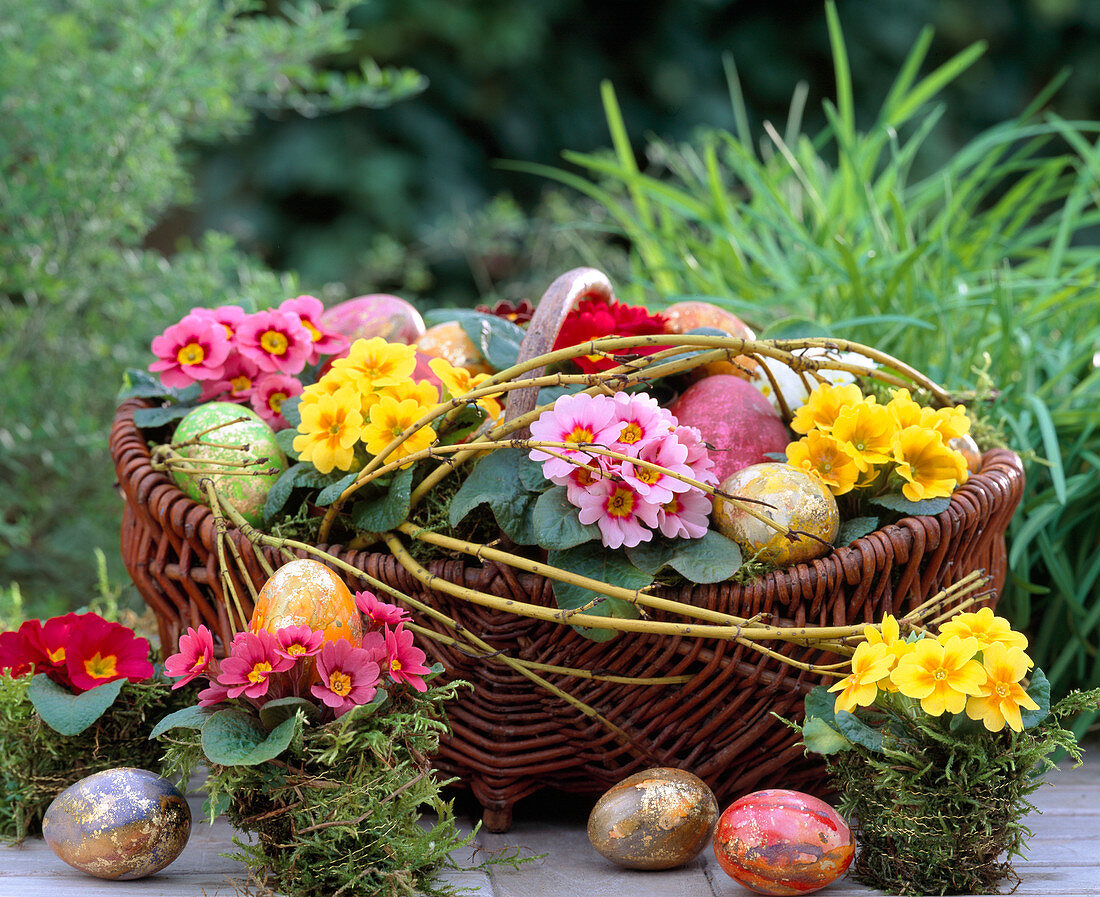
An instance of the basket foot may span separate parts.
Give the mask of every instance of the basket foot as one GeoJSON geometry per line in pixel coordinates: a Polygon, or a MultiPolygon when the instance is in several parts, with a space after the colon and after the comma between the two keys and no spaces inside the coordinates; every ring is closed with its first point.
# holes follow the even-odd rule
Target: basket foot
{"type": "Polygon", "coordinates": [[[483,808],[482,823],[485,829],[493,833],[505,833],[510,830],[512,823],[512,809],[510,805],[501,807],[489,807],[483,808]]]}

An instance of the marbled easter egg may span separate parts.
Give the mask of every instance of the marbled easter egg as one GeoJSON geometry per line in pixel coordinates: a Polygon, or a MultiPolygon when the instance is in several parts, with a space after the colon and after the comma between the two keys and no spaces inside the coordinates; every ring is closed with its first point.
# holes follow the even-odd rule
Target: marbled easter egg
{"type": "Polygon", "coordinates": [[[716,858],[726,873],[744,886],[762,894],[784,897],[811,893],[825,887],[845,873],[854,858],[854,846],[851,831],[845,820],[828,804],[808,794],[782,789],[756,791],[737,800],[722,813],[714,832],[713,845],[716,858]]]}
{"type": "Polygon", "coordinates": [[[681,424],[698,428],[708,446],[709,456],[715,463],[714,472],[720,480],[748,465],[765,461],[768,453],[783,453],[791,436],[782,420],[757,389],[741,378],[730,375],[718,375],[705,378],[690,386],[669,408],[681,424]]]}
{"type": "Polygon", "coordinates": [[[347,300],[331,307],[322,314],[321,323],[324,328],[346,336],[351,343],[358,339],[382,338],[390,342],[413,344],[425,333],[425,326],[422,316],[414,306],[400,297],[387,294],[369,294],[347,300]]]}
{"type": "Polygon", "coordinates": [[[147,770],[123,767],[106,770],[80,780],[63,791],[49,806],[43,820],[43,837],[56,855],[70,866],[97,878],[126,880],[142,878],[163,869],[177,858],[187,844],[191,827],[191,813],[185,797],[167,780],[147,770]]]}
{"type": "MultiPolygon", "coordinates": [[[[781,405],[776,395],[776,387],[781,392],[792,415],[806,401],[810,391],[820,382],[811,374],[797,372],[784,363],[772,358],[765,358],[751,376],[751,381],[777,410],[781,410],[781,405]]],[[[850,352],[836,352],[818,348],[809,348],[797,354],[810,358],[829,358],[872,370],[876,365],[872,360],[858,353],[850,352]]],[[[855,375],[846,371],[823,369],[817,372],[820,377],[831,384],[838,385],[854,382],[855,375]]]]}
{"type": "Polygon", "coordinates": [[[329,568],[320,562],[309,559],[296,559],[278,568],[266,582],[257,597],[249,627],[253,631],[264,629],[274,634],[282,627],[304,625],[323,632],[325,641],[334,641],[345,638],[354,646],[361,646],[363,637],[362,622],[353,596],[344,582],[329,568]]]}
{"type": "Polygon", "coordinates": [[[429,327],[416,345],[418,353],[430,357],[442,357],[454,366],[465,368],[474,374],[481,373],[491,373],[493,370],[458,321],[449,321],[429,327]]]}
{"type": "Polygon", "coordinates": [[[965,460],[968,472],[972,474],[977,472],[981,469],[982,455],[981,450],[973,438],[969,434],[949,439],[948,446],[961,454],[965,460]]]}
{"type": "MultiPolygon", "coordinates": [[[[660,313],[666,320],[666,329],[672,333],[686,333],[697,328],[712,328],[721,330],[733,337],[749,340],[755,339],[755,333],[734,314],[712,303],[696,300],[688,300],[671,305],[660,313]]],[[[720,374],[728,374],[748,379],[758,366],[752,358],[738,355],[732,361],[724,360],[710,362],[695,369],[696,376],[712,376],[720,374]]]]}
{"type": "Polygon", "coordinates": [[[738,543],[747,556],[757,555],[763,560],[780,567],[813,559],[829,552],[839,531],[840,520],[837,502],[827,486],[808,471],[783,463],[766,462],[744,467],[721,482],[718,490],[736,497],[754,500],[747,506],[757,513],[766,515],[775,522],[804,534],[792,539],[748,513],[745,508],[722,498],[715,498],[713,520],[719,532],[738,543]]]}
{"type": "Polygon", "coordinates": [[[263,522],[263,507],[269,490],[287,466],[287,461],[275,438],[275,431],[251,409],[242,405],[224,402],[210,402],[193,409],[179,423],[172,437],[172,443],[178,453],[194,462],[185,468],[174,468],[172,475],[179,487],[195,501],[207,504],[207,497],[200,485],[201,479],[209,475],[218,494],[229,501],[251,525],[259,527],[263,522]],[[256,462],[247,467],[227,466],[218,462],[236,465],[246,462],[256,462]],[[201,444],[185,445],[189,439],[201,444]]]}
{"type": "Polygon", "coordinates": [[[625,868],[652,870],[674,868],[691,861],[706,847],[718,817],[719,808],[711,789],[698,777],[686,771],[673,768],[653,768],[631,775],[604,793],[593,807],[588,820],[587,831],[590,842],[602,856],[625,868]]]}

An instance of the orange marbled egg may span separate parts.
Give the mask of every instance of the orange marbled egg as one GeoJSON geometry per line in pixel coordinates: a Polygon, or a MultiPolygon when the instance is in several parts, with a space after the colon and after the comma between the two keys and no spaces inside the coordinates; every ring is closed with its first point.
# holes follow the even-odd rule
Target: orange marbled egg
{"type": "MultiPolygon", "coordinates": [[[[712,328],[721,330],[733,337],[754,341],[756,337],[752,329],[731,312],[711,303],[697,300],[688,300],[671,305],[660,313],[666,320],[666,329],[673,333],[686,333],[697,328],[712,328]]],[[[723,360],[706,363],[695,370],[696,376],[708,376],[728,374],[748,379],[757,368],[757,364],[751,357],[738,355],[731,361],[723,360]]]]}
{"type": "Polygon", "coordinates": [[[466,368],[473,374],[492,372],[492,368],[469,337],[460,323],[456,321],[449,321],[429,327],[415,345],[419,354],[431,357],[442,357],[454,366],[466,368]]]}
{"type": "Polygon", "coordinates": [[[278,629],[289,626],[308,625],[311,629],[323,631],[325,642],[345,638],[354,646],[361,646],[363,634],[361,618],[353,596],[343,581],[330,569],[319,562],[307,559],[297,559],[277,569],[264,585],[257,598],[249,627],[251,631],[264,629],[274,634],[278,629]]]}
{"type": "Polygon", "coordinates": [[[854,858],[854,843],[848,823],[827,803],[808,794],[784,789],[769,789],[748,794],[731,804],[720,816],[713,838],[714,853],[723,870],[741,884],[761,894],[785,897],[810,893],[825,887],[845,873],[854,858]]]}

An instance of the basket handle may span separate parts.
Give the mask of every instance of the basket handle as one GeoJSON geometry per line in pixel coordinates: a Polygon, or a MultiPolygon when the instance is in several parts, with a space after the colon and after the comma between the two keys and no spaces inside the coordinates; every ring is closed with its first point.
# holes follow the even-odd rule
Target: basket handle
{"type": "MultiPolygon", "coordinates": [[[[520,347],[517,363],[529,360],[551,350],[566,316],[579,300],[592,296],[609,300],[613,298],[612,286],[606,275],[594,268],[581,267],[569,271],[556,278],[541,298],[531,319],[520,347]]],[[[537,406],[537,387],[527,387],[509,393],[504,419],[508,422],[529,412],[537,406]]],[[[528,372],[529,378],[543,375],[544,367],[528,372]]]]}

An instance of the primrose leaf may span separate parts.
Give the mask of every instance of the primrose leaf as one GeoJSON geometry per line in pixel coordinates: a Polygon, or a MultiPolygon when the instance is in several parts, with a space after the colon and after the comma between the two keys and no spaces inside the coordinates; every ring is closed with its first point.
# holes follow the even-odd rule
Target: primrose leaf
{"type": "Polygon", "coordinates": [[[1050,697],[1051,691],[1050,684],[1042,670],[1037,667],[1031,675],[1029,684],[1026,692],[1038,706],[1037,711],[1021,707],[1021,715],[1022,725],[1025,730],[1035,727],[1047,717],[1050,711],[1050,697]]]}
{"type": "Polygon", "coordinates": [[[165,732],[175,728],[200,729],[214,712],[210,709],[193,705],[178,710],[165,716],[155,725],[148,738],[152,740],[165,732]]]}
{"type": "Polygon", "coordinates": [[[136,409],[134,416],[134,422],[137,427],[143,429],[153,429],[182,418],[193,408],[189,405],[175,404],[169,406],[136,409]]]}
{"type": "MultiPolygon", "coordinates": [[[[592,541],[570,549],[548,552],[548,564],[605,583],[632,590],[644,588],[652,583],[653,577],[637,568],[621,553],[610,551],[599,541],[592,541]]],[[[599,603],[583,612],[587,615],[632,619],[638,618],[637,608],[629,601],[604,595],[574,584],[555,581],[553,587],[556,603],[560,609],[574,609],[600,598],[599,603]]],[[[614,630],[573,627],[585,637],[598,642],[607,641],[618,633],[614,630]]]]}
{"type": "Polygon", "coordinates": [[[852,713],[844,711],[840,711],[835,714],[836,723],[840,733],[853,743],[860,745],[874,752],[882,753],[882,734],[865,723],[852,713]]]}
{"type": "Polygon", "coordinates": [[[856,540],[874,531],[879,528],[879,516],[862,516],[848,519],[842,522],[834,543],[835,547],[847,546],[856,540]]]}
{"type": "Polygon", "coordinates": [[[301,421],[300,406],[300,396],[293,396],[284,400],[280,407],[280,412],[289,425],[289,432],[296,435],[296,430],[301,421]]]}
{"type": "Polygon", "coordinates": [[[845,750],[851,749],[853,745],[839,730],[829,724],[820,717],[814,717],[806,720],[802,728],[802,741],[806,753],[811,753],[827,756],[845,750]]]}
{"type": "Polygon", "coordinates": [[[583,524],[579,521],[577,508],[568,501],[566,486],[556,485],[537,497],[534,505],[532,523],[537,544],[544,548],[562,550],[571,548],[599,537],[599,528],[594,524],[583,524]]]}
{"type": "Polygon", "coordinates": [[[450,503],[449,518],[451,526],[455,526],[480,504],[489,504],[501,529],[514,541],[520,544],[536,544],[534,529],[531,523],[536,496],[524,488],[519,477],[520,449],[496,449],[476,463],[450,503]]]}
{"type": "Polygon", "coordinates": [[[709,531],[700,539],[668,539],[657,536],[649,542],[642,543],[626,550],[628,557],[635,566],[654,576],[663,566],[669,566],[691,581],[697,583],[712,583],[725,581],[731,577],[742,564],[742,554],[736,543],[716,531],[709,531]]]}
{"type": "Polygon", "coordinates": [[[527,451],[521,451],[518,467],[520,481],[527,490],[533,492],[544,492],[554,484],[542,474],[542,462],[532,460],[527,451]]]}
{"type": "Polygon", "coordinates": [[[393,477],[385,493],[368,497],[355,503],[352,510],[352,521],[355,526],[367,532],[378,533],[390,531],[405,521],[409,513],[411,490],[414,469],[411,465],[408,469],[398,471],[393,477]]]}
{"type": "Polygon", "coordinates": [[[437,309],[425,315],[426,321],[437,323],[450,320],[458,321],[467,335],[481,354],[495,370],[500,371],[512,366],[516,363],[525,331],[514,323],[498,316],[465,309],[449,309],[437,309]]]}
{"type": "Polygon", "coordinates": [[[307,717],[314,721],[320,720],[320,710],[315,702],[299,697],[291,696],[272,700],[264,704],[260,709],[260,720],[264,727],[270,731],[285,721],[295,716],[299,710],[304,711],[307,717]]]}
{"type": "Polygon", "coordinates": [[[872,498],[871,503],[888,510],[896,512],[905,516],[933,516],[941,513],[947,509],[950,503],[950,498],[946,497],[927,499],[917,502],[910,501],[900,494],[887,494],[872,498]]]}
{"type": "Polygon", "coordinates": [[[309,465],[299,463],[288,467],[271,486],[267,494],[263,510],[264,521],[270,522],[282,510],[296,486],[300,485],[305,474],[312,469],[309,465]]]}
{"type": "Polygon", "coordinates": [[[836,694],[829,692],[827,688],[819,685],[814,687],[806,696],[804,700],[805,716],[807,720],[817,717],[835,727],[835,710],[836,694]]]}
{"type": "Polygon", "coordinates": [[[123,384],[116,398],[119,402],[131,398],[159,398],[168,395],[168,389],[160,382],[159,378],[144,370],[131,368],[126,370],[123,380],[123,384]]]}
{"type": "Polygon", "coordinates": [[[295,429],[283,429],[275,432],[275,440],[277,444],[286,456],[290,459],[296,461],[300,458],[299,453],[294,449],[293,444],[294,440],[298,434],[295,429]]]}
{"type": "Polygon", "coordinates": [[[317,505],[324,507],[332,504],[343,492],[348,487],[358,478],[358,471],[353,471],[342,477],[335,482],[325,486],[314,500],[317,505]]]}
{"type": "Polygon", "coordinates": [[[225,709],[213,714],[202,728],[202,749],[208,761],[223,766],[253,766],[275,758],[288,747],[295,733],[298,723],[296,714],[281,722],[269,733],[255,716],[237,709],[225,709]]]}
{"type": "Polygon", "coordinates": [[[60,734],[68,736],[79,734],[99,720],[116,699],[125,683],[126,679],[117,679],[76,695],[56,683],[44,674],[36,674],[32,679],[27,692],[28,698],[46,724],[60,734]]]}

